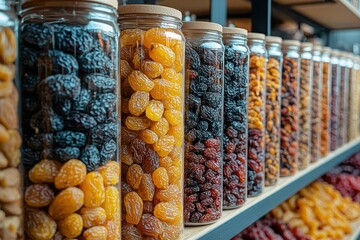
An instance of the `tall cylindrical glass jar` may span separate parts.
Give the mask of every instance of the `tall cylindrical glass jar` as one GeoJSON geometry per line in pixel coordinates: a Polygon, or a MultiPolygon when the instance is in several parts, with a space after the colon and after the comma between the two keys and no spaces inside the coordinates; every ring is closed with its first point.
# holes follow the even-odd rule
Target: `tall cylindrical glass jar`
{"type": "Polygon", "coordinates": [[[284,56],[282,80],[281,116],[281,140],[280,163],[280,172],[281,176],[287,176],[292,175],[297,171],[298,145],[298,119],[299,97],[299,76],[300,58],[299,51],[300,43],[295,40],[285,40],[283,43],[283,52],[284,56]]]}
{"type": "Polygon", "coordinates": [[[219,219],[222,213],[223,187],[223,102],[224,98],[223,94],[224,90],[224,46],[222,42],[222,27],[218,24],[206,22],[185,22],[183,26],[183,32],[186,38],[185,63],[186,70],[185,89],[185,190],[184,217],[186,225],[202,225],[211,223],[219,219]]]}
{"type": "Polygon", "coordinates": [[[352,124],[354,122],[352,121],[358,122],[358,119],[353,117],[354,115],[358,116],[358,108],[357,104],[355,100],[356,99],[358,98],[358,94],[355,81],[354,74],[354,65],[353,58],[352,54],[348,53],[347,56],[347,67],[349,72],[348,73],[348,84],[346,97],[347,105],[347,119],[346,138],[347,142],[346,143],[354,139],[357,132],[352,124]]]}
{"type": "Polygon", "coordinates": [[[266,39],[266,46],[268,54],[267,66],[266,89],[266,122],[265,126],[266,130],[265,141],[265,186],[270,186],[276,184],[280,174],[280,116],[281,94],[282,61],[283,57],[281,47],[282,39],[279,37],[268,36],[266,39]]]}
{"type": "Polygon", "coordinates": [[[25,169],[26,180],[25,185],[25,229],[28,238],[35,239],[68,238],[120,239],[120,207],[119,190],[120,166],[118,160],[118,137],[119,133],[118,106],[118,43],[119,31],[117,25],[117,1],[111,0],[76,1],[78,2],[53,0],[43,1],[27,0],[22,3],[21,37],[22,43],[20,51],[22,70],[22,124],[24,144],[22,159],[25,169]],[[99,217],[94,219],[94,215],[99,217]]]}
{"type": "Polygon", "coordinates": [[[253,197],[262,193],[265,183],[265,136],[266,132],[265,123],[266,95],[266,64],[268,55],[265,46],[265,35],[258,33],[249,33],[248,38],[250,53],[249,89],[248,108],[248,184],[247,189],[249,197],[253,197]]]}
{"type": "Polygon", "coordinates": [[[338,143],[338,147],[340,147],[346,143],[347,131],[346,132],[347,126],[347,110],[348,112],[347,105],[348,84],[349,76],[349,70],[347,66],[347,59],[346,54],[345,52],[341,52],[339,59],[340,72],[339,93],[339,122],[338,143]]]}
{"type": "Polygon", "coordinates": [[[311,162],[316,162],[320,157],[320,141],[321,119],[321,108],[322,90],[321,92],[322,86],[322,66],[323,68],[321,53],[322,47],[317,45],[313,49],[313,68],[312,89],[311,111],[311,162]]]}
{"type": "Polygon", "coordinates": [[[18,169],[21,153],[20,149],[21,145],[21,137],[19,131],[18,106],[19,96],[18,89],[19,85],[17,80],[19,71],[16,63],[18,55],[18,21],[15,13],[11,8],[8,1],[4,0],[0,0],[0,93],[0,187],[1,191],[0,206],[1,224],[0,239],[24,239],[22,221],[23,217],[21,179],[21,174],[18,169]]]}
{"type": "Polygon", "coordinates": [[[179,11],[171,8],[151,5],[129,5],[119,7],[119,25],[121,30],[120,45],[120,64],[122,111],[121,145],[122,177],[122,214],[123,218],[122,229],[122,239],[140,239],[144,238],[179,239],[183,228],[183,167],[184,92],[184,58],[185,40],[181,30],[181,22],[182,16],[179,11]]]}
{"type": "Polygon", "coordinates": [[[310,162],[311,152],[311,102],[313,70],[313,58],[312,54],[313,44],[308,42],[303,42],[305,43],[301,43],[300,58],[301,56],[300,78],[299,93],[299,137],[298,148],[299,153],[297,166],[299,170],[306,169],[310,162]]]}
{"type": "Polygon", "coordinates": [[[247,107],[248,91],[249,49],[247,45],[247,30],[239,28],[229,28],[225,27],[223,30],[223,42],[225,46],[224,81],[224,118],[223,161],[223,208],[226,209],[242,206],[246,200],[247,194],[247,138],[248,111],[247,107]]]}
{"type": "Polygon", "coordinates": [[[356,91],[357,96],[354,99],[356,105],[357,103],[357,107],[356,111],[354,108],[354,112],[356,113],[357,112],[358,114],[354,114],[353,117],[352,127],[353,129],[357,129],[356,133],[355,138],[358,138],[360,135],[360,59],[358,56],[354,56],[353,60],[354,64],[354,79],[356,91]]]}
{"type": "Polygon", "coordinates": [[[330,106],[330,150],[333,151],[337,149],[339,140],[338,138],[339,134],[339,104],[340,100],[339,96],[340,88],[339,86],[340,82],[340,73],[339,56],[340,52],[337,50],[333,50],[331,53],[331,78],[330,91],[331,91],[330,106]]]}
{"type": "Polygon", "coordinates": [[[325,46],[322,51],[322,62],[323,66],[322,81],[322,86],[321,93],[322,91],[321,110],[321,125],[320,130],[320,156],[323,157],[327,155],[330,150],[330,111],[331,89],[331,65],[330,63],[331,59],[330,57],[331,49],[325,46]]]}

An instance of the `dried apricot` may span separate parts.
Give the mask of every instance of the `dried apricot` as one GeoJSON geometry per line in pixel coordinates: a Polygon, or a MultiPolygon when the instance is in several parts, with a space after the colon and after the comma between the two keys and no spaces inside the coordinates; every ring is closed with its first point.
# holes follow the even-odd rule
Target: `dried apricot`
{"type": "Polygon", "coordinates": [[[135,189],[138,189],[142,178],[143,178],[144,174],[143,170],[140,165],[136,164],[134,164],[130,166],[127,172],[126,181],[129,185],[135,189]]]}
{"type": "Polygon", "coordinates": [[[82,218],[84,227],[86,228],[90,228],[90,227],[102,225],[105,222],[106,218],[106,214],[104,209],[100,207],[92,208],[88,208],[84,207],[80,210],[80,214],[82,218]]]}
{"type": "Polygon", "coordinates": [[[175,34],[174,30],[162,28],[151,28],[145,32],[144,38],[144,42],[143,43],[146,48],[150,49],[154,43],[160,43],[167,46],[167,47],[171,47],[180,42],[181,42],[181,37],[179,34],[175,34]]]}
{"type": "Polygon", "coordinates": [[[138,137],[142,140],[147,144],[153,144],[158,141],[158,137],[156,133],[154,131],[147,129],[145,129],[140,131],[138,137]]]}
{"type": "Polygon", "coordinates": [[[170,184],[175,184],[179,183],[182,177],[182,171],[180,166],[176,166],[174,165],[167,169],[167,172],[170,180],[170,184]]]}
{"type": "Polygon", "coordinates": [[[50,186],[46,184],[33,184],[26,188],[24,199],[27,205],[38,208],[47,206],[50,204],[54,197],[54,193],[50,186]]]}
{"type": "Polygon", "coordinates": [[[142,215],[141,219],[138,225],[137,226],[138,229],[143,235],[156,238],[163,232],[163,227],[161,221],[155,217],[151,214],[145,214],[143,215],[142,215]]]}
{"type": "Polygon", "coordinates": [[[168,156],[164,157],[159,159],[159,165],[162,167],[166,168],[166,169],[170,167],[171,165],[172,167],[172,159],[168,156]]]}
{"type": "Polygon", "coordinates": [[[108,161],[107,163],[99,168],[98,171],[102,176],[103,177],[104,185],[107,186],[115,185],[119,182],[120,174],[120,166],[118,162],[114,161],[108,161]]]}
{"type": "Polygon", "coordinates": [[[154,149],[158,154],[160,157],[164,157],[168,155],[173,149],[175,141],[174,137],[170,135],[166,135],[164,136],[159,138],[159,139],[154,145],[154,149]]]}
{"type": "Polygon", "coordinates": [[[154,213],[155,217],[163,221],[170,223],[175,223],[179,221],[180,218],[181,220],[181,211],[176,204],[175,204],[171,202],[161,202],[157,204],[154,209],[154,213]]]}
{"type": "Polygon", "coordinates": [[[54,182],[57,189],[63,189],[69,187],[74,187],[79,185],[84,181],[87,172],[85,164],[82,161],[74,159],[70,159],[72,160],[67,161],[61,168],[55,178],[54,182]]]}
{"type": "Polygon", "coordinates": [[[180,97],[178,96],[174,96],[174,97],[167,99],[166,99],[162,101],[165,109],[168,110],[174,109],[177,110],[181,111],[182,109],[182,101],[180,97]]]}
{"type": "Polygon", "coordinates": [[[117,188],[117,187],[110,186],[105,188],[105,200],[103,204],[102,203],[102,208],[105,210],[107,218],[107,220],[120,220],[120,208],[119,191],[117,188]]]}
{"type": "Polygon", "coordinates": [[[129,165],[133,164],[134,160],[133,159],[132,152],[131,154],[130,147],[128,145],[122,144],[121,147],[121,162],[126,164],[129,165]]]}
{"type": "Polygon", "coordinates": [[[145,74],[137,70],[134,70],[128,77],[128,82],[131,87],[134,91],[149,91],[153,89],[154,88],[154,84],[152,80],[148,78],[145,74]]]}
{"type": "Polygon", "coordinates": [[[171,47],[171,48],[175,54],[174,68],[177,73],[183,69],[184,55],[184,45],[180,43],[171,47]]]}
{"type": "Polygon", "coordinates": [[[145,32],[143,30],[139,29],[126,29],[121,32],[120,42],[121,46],[122,47],[128,45],[133,46],[137,46],[141,44],[143,40],[145,32]]]}
{"type": "Polygon", "coordinates": [[[62,166],[60,162],[53,160],[43,159],[32,168],[29,172],[29,179],[34,183],[53,183],[58,173],[62,166]]]}
{"type": "Polygon", "coordinates": [[[175,146],[181,147],[183,145],[184,133],[183,126],[184,125],[180,124],[176,126],[171,126],[168,132],[168,135],[170,135],[174,137],[175,141],[175,146]]]}
{"type": "Polygon", "coordinates": [[[97,172],[91,172],[86,175],[85,179],[81,185],[80,186],[80,187],[84,194],[84,206],[87,207],[99,207],[104,202],[105,198],[105,191],[103,178],[101,174],[97,172]]]}
{"type": "Polygon", "coordinates": [[[160,120],[162,116],[164,111],[164,107],[161,101],[153,100],[151,100],[147,106],[146,109],[146,114],[147,118],[148,118],[153,121],[158,121],[160,120]]]}
{"type": "Polygon", "coordinates": [[[14,32],[11,28],[3,27],[0,33],[0,61],[6,64],[9,64],[14,62],[16,58],[17,52],[16,40],[16,36],[14,32]]]}
{"type": "Polygon", "coordinates": [[[169,177],[166,169],[162,167],[160,167],[154,171],[152,175],[152,177],[154,184],[157,188],[166,189],[166,188],[169,184],[169,177]]]}
{"type": "Polygon", "coordinates": [[[165,189],[157,191],[156,198],[158,198],[160,201],[165,202],[172,201],[177,202],[182,200],[181,196],[181,192],[180,188],[177,185],[171,184],[165,189]]]}
{"type": "Polygon", "coordinates": [[[116,221],[110,220],[111,221],[106,221],[104,225],[106,227],[107,231],[107,240],[117,240],[121,239],[121,232],[120,225],[120,221],[116,221]]]}
{"type": "Polygon", "coordinates": [[[124,198],[124,205],[126,210],[126,214],[125,219],[126,217],[126,222],[130,224],[135,224],[136,226],[139,222],[141,218],[143,210],[143,201],[139,195],[135,192],[131,192],[127,194],[126,194],[124,198]]]}
{"type": "Polygon", "coordinates": [[[171,109],[173,110],[167,110],[164,112],[164,116],[168,121],[171,125],[176,126],[182,124],[183,121],[182,116],[182,112],[181,112],[177,110],[171,109]]]}
{"type": "Polygon", "coordinates": [[[124,60],[120,60],[120,65],[119,63],[120,69],[120,75],[121,79],[127,78],[131,73],[132,71],[132,69],[129,63],[127,62],[129,61],[124,60]]]}
{"type": "Polygon", "coordinates": [[[128,104],[128,106],[130,113],[136,116],[139,116],[144,112],[148,105],[149,104],[150,96],[149,92],[141,91],[136,91],[136,92],[132,94],[128,104]]]}
{"type": "Polygon", "coordinates": [[[125,223],[126,224],[122,224],[121,229],[121,239],[124,240],[141,240],[143,239],[142,235],[137,228],[133,225],[125,223]]]}
{"type": "Polygon", "coordinates": [[[33,239],[42,240],[47,240],[52,238],[55,234],[57,228],[57,224],[56,223],[46,212],[33,208],[26,208],[25,211],[26,211],[25,218],[25,229],[27,234],[29,238],[33,239]]]}
{"type": "Polygon", "coordinates": [[[161,75],[164,69],[162,65],[159,63],[152,61],[145,61],[141,63],[140,67],[140,71],[141,71],[146,74],[149,78],[155,78],[161,75]]]}
{"type": "Polygon", "coordinates": [[[60,233],[64,236],[68,238],[75,238],[81,234],[83,229],[83,222],[82,217],[78,214],[74,213],[58,221],[58,226],[60,233]]]}
{"type": "Polygon", "coordinates": [[[158,136],[159,137],[165,136],[169,129],[169,125],[168,121],[164,118],[162,118],[157,122],[153,122],[150,129],[155,132],[158,136]]]}
{"type": "Polygon", "coordinates": [[[70,187],[61,191],[54,199],[50,205],[48,210],[50,215],[51,216],[56,220],[63,218],[77,211],[83,206],[84,202],[84,193],[78,188],[74,187],[70,187]]]}
{"type": "Polygon", "coordinates": [[[151,123],[151,121],[146,117],[142,117],[128,116],[125,121],[125,124],[127,128],[131,130],[136,131],[142,130],[150,127],[151,123]]]}
{"type": "Polygon", "coordinates": [[[165,68],[162,74],[161,73],[161,77],[171,82],[179,84],[182,84],[183,80],[183,75],[181,73],[177,73],[173,68],[165,68]]]}
{"type": "Polygon", "coordinates": [[[178,239],[180,238],[181,230],[181,225],[177,224],[174,224],[174,225],[164,222],[162,222],[163,226],[163,232],[160,236],[160,239],[163,240],[169,240],[178,239]]]}
{"type": "Polygon", "coordinates": [[[138,193],[141,198],[145,201],[152,201],[154,196],[155,191],[155,187],[150,174],[144,174],[144,175],[139,186],[138,193]]]}
{"type": "Polygon", "coordinates": [[[83,236],[84,239],[87,240],[106,240],[107,238],[107,231],[106,227],[102,226],[94,226],[84,231],[83,236]]]}
{"type": "Polygon", "coordinates": [[[155,99],[160,100],[169,99],[175,96],[181,96],[182,94],[182,92],[181,85],[171,82],[165,79],[155,79],[153,82],[154,86],[153,87],[150,91],[151,96],[155,99]]]}
{"type": "MultiPolygon", "coordinates": [[[[16,108],[14,108],[10,99],[8,98],[2,98],[4,99],[0,99],[0,110],[1,108],[0,115],[0,123],[9,129],[17,129],[18,127],[18,117],[17,113],[16,108]]],[[[10,94],[13,88],[12,87],[13,86],[11,82],[11,90],[9,93],[10,94]]]]}

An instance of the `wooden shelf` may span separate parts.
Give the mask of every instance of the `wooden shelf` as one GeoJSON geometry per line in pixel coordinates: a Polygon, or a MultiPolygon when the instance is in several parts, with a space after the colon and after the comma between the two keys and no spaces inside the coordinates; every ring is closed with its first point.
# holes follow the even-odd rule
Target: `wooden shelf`
{"type": "Polygon", "coordinates": [[[359,151],[360,147],[360,138],[353,141],[333,152],[326,157],[311,165],[307,169],[300,171],[293,176],[284,178],[281,178],[276,186],[265,188],[264,192],[260,196],[253,198],[249,198],[244,206],[237,209],[224,211],[222,218],[213,224],[205,226],[191,227],[186,227],[184,232],[183,239],[192,240],[202,240],[206,239],[210,240],[215,239],[229,239],[263,216],[272,209],[304,187],[325,173],[333,167],[337,165],[359,151]]]}

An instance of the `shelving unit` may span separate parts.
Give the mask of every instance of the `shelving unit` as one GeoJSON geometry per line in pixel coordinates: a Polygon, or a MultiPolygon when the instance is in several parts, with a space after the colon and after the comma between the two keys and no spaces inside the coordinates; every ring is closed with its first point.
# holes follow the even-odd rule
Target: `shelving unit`
{"type": "MultiPolygon", "coordinates": [[[[249,198],[244,206],[237,209],[224,211],[221,219],[212,225],[196,227],[186,227],[183,239],[190,240],[196,240],[229,239],[263,216],[272,209],[301,189],[325,173],[333,167],[345,160],[352,155],[360,150],[360,138],[353,141],[333,152],[326,157],[311,165],[306,169],[297,173],[293,176],[280,179],[277,185],[273,187],[267,187],[263,193],[259,197],[249,198]]],[[[351,239],[356,239],[360,232],[360,220],[356,224],[358,231],[353,234],[351,239]]]]}

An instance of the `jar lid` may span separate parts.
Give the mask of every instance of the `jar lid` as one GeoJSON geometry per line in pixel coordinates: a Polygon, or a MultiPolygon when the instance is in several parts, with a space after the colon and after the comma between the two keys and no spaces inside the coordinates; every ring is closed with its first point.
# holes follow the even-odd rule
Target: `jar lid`
{"type": "Polygon", "coordinates": [[[183,23],[182,29],[185,30],[216,30],[214,31],[222,32],[223,29],[221,25],[216,23],[201,21],[190,21],[186,22],[183,22],[183,23]]]}
{"type": "Polygon", "coordinates": [[[316,51],[321,51],[322,50],[322,46],[318,45],[314,45],[313,50],[316,51]]]}
{"type": "Polygon", "coordinates": [[[332,49],[329,47],[323,47],[322,50],[322,52],[331,53],[332,49]]]}
{"type": "Polygon", "coordinates": [[[118,7],[118,12],[119,16],[121,16],[131,14],[142,14],[159,15],[163,15],[172,17],[177,18],[181,20],[182,18],[182,14],[179,10],[172,8],[163,6],[144,4],[131,4],[129,5],[123,5],[118,7]]]}
{"type": "Polygon", "coordinates": [[[228,27],[223,27],[223,30],[222,30],[224,34],[239,34],[247,36],[248,35],[248,31],[247,30],[242,28],[228,27]]]}
{"type": "Polygon", "coordinates": [[[257,33],[252,32],[248,33],[248,39],[252,39],[265,40],[265,35],[260,33],[257,33]]]}
{"type": "Polygon", "coordinates": [[[266,36],[265,39],[267,43],[276,43],[280,44],[282,43],[282,39],[281,37],[273,36],[266,36]]]}
{"type": "Polygon", "coordinates": [[[282,44],[284,45],[282,46],[300,46],[300,42],[296,40],[284,40],[282,44]]]}
{"type": "Polygon", "coordinates": [[[311,47],[313,47],[313,43],[309,42],[301,42],[300,45],[302,48],[311,47]]]}
{"type": "Polygon", "coordinates": [[[333,49],[331,52],[331,54],[335,56],[339,56],[340,55],[340,51],[336,49],[333,49]]]}
{"type": "Polygon", "coordinates": [[[62,5],[60,6],[75,6],[79,4],[80,3],[96,3],[110,6],[116,9],[118,8],[118,1],[116,0],[79,0],[75,1],[71,0],[45,0],[47,1],[41,0],[23,0],[22,3],[22,9],[27,8],[27,5],[34,4],[40,4],[44,6],[46,6],[50,5],[51,2],[61,2],[62,5]]]}

